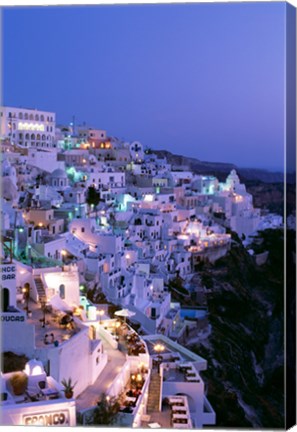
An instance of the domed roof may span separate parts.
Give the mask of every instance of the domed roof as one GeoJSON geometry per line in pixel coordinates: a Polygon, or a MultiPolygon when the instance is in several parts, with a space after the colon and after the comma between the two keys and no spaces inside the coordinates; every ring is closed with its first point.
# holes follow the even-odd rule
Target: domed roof
{"type": "Polygon", "coordinates": [[[67,178],[67,175],[65,171],[61,169],[57,168],[59,169],[54,170],[51,174],[50,177],[53,178],[67,178]]]}

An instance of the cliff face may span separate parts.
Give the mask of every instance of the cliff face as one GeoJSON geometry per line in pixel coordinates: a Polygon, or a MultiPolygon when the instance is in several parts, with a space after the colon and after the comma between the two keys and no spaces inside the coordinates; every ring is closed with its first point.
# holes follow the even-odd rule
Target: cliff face
{"type": "MultiPolygon", "coordinates": [[[[217,427],[225,427],[284,428],[284,311],[283,236],[282,230],[267,230],[260,234],[263,248],[269,251],[269,258],[264,266],[258,267],[235,235],[233,245],[227,256],[217,261],[215,265],[204,264],[199,272],[203,280],[207,281],[207,300],[209,312],[209,319],[212,329],[210,336],[198,344],[190,346],[191,349],[206,358],[208,362],[208,369],[203,375],[208,387],[208,397],[217,414],[217,427]]],[[[288,259],[293,261],[293,251],[296,241],[292,238],[288,259]]]]}
{"type": "MultiPolygon", "coordinates": [[[[273,172],[262,169],[244,168],[237,167],[235,164],[229,163],[212,162],[202,161],[198,159],[174,154],[166,150],[153,150],[160,157],[166,157],[169,163],[176,166],[188,166],[194,173],[199,174],[214,175],[221,181],[225,179],[232,169],[236,169],[242,180],[244,182],[248,180],[253,181],[260,181],[266,183],[283,183],[284,179],[284,174],[280,172],[273,172]]],[[[295,181],[295,174],[288,174],[287,181],[294,183],[295,181]]]]}

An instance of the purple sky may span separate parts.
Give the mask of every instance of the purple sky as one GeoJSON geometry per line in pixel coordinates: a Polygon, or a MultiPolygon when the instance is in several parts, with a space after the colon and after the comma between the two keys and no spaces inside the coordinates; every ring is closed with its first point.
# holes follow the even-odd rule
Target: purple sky
{"type": "Polygon", "coordinates": [[[44,109],[57,112],[57,123],[69,123],[75,113],[77,123],[87,122],[90,126],[106,129],[109,134],[128,140],[140,140],[143,144],[156,149],[167,149],[173,152],[211,161],[231,162],[240,166],[273,168],[283,168],[284,131],[285,21],[286,3],[254,3],[143,5],[76,7],[5,8],[3,13],[4,37],[4,104],[44,109]]]}

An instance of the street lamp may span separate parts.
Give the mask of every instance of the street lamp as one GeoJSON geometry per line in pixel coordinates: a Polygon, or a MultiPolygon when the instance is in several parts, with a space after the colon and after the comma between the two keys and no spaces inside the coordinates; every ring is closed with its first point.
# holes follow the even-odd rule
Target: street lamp
{"type": "Polygon", "coordinates": [[[159,343],[155,345],[154,346],[154,350],[158,353],[163,352],[165,350],[165,346],[160,343],[159,343]]]}
{"type": "Polygon", "coordinates": [[[25,283],[24,288],[23,287],[22,291],[24,295],[24,298],[26,302],[26,308],[25,306],[27,317],[28,319],[29,311],[29,306],[30,290],[30,285],[29,283],[25,283]]]}
{"type": "Polygon", "coordinates": [[[100,322],[101,325],[102,323],[102,317],[104,314],[104,310],[99,310],[100,322]]]}
{"type": "Polygon", "coordinates": [[[65,258],[67,254],[67,251],[65,250],[61,250],[62,262],[65,263],[65,258]]]}
{"type": "Polygon", "coordinates": [[[46,323],[46,310],[47,298],[41,298],[40,300],[41,308],[43,313],[43,317],[41,321],[42,323],[42,327],[45,327],[46,323]]]}
{"type": "Polygon", "coordinates": [[[116,330],[116,335],[118,335],[118,330],[121,325],[121,323],[120,322],[116,322],[115,326],[116,330]]]}

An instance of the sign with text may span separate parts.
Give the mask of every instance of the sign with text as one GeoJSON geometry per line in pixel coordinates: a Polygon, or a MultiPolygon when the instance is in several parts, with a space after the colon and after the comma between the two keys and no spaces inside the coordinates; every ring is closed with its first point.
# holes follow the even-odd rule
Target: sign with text
{"type": "Polygon", "coordinates": [[[16,287],[16,266],[13,264],[2,264],[4,265],[0,265],[0,281],[1,279],[0,285],[4,288],[15,289],[16,287]]]}
{"type": "Polygon", "coordinates": [[[22,424],[28,426],[34,425],[47,426],[69,426],[69,410],[58,410],[60,411],[55,411],[43,413],[35,413],[23,415],[23,419],[22,424]]]}

